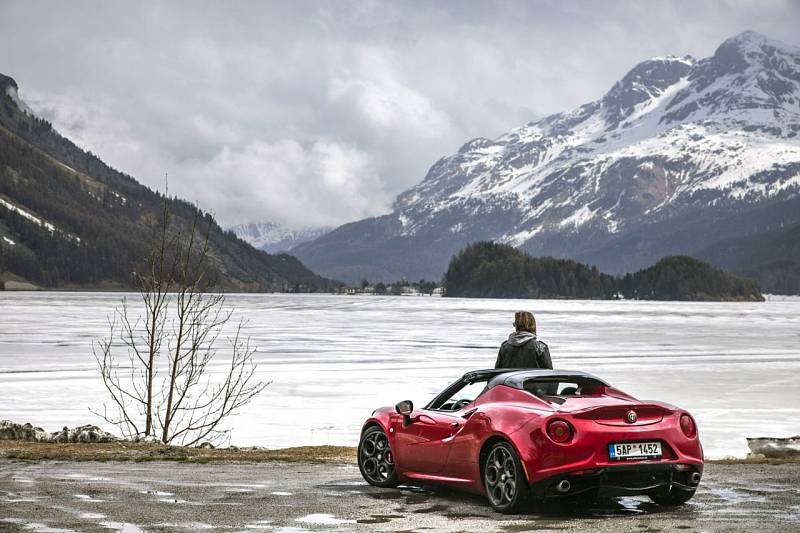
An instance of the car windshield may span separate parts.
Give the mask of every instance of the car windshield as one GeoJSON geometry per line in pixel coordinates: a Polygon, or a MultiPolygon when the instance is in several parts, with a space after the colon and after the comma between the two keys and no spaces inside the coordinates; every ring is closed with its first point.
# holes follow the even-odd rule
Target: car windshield
{"type": "Polygon", "coordinates": [[[487,379],[470,382],[452,393],[447,397],[434,403],[430,408],[442,411],[456,411],[473,402],[485,389],[487,384],[487,379]]]}
{"type": "Polygon", "coordinates": [[[551,378],[537,378],[526,380],[523,385],[524,390],[538,397],[549,396],[558,396],[563,397],[589,395],[598,394],[602,389],[602,383],[595,379],[578,377],[566,378],[553,377],[551,378]]]}

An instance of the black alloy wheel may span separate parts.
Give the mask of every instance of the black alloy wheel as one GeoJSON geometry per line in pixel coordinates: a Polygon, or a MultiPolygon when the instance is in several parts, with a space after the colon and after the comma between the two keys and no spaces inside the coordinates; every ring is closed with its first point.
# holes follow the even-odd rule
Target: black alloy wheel
{"type": "Polygon", "coordinates": [[[382,428],[378,426],[372,426],[363,432],[358,448],[358,464],[362,475],[369,484],[380,487],[395,487],[399,484],[396,474],[394,460],[394,455],[389,445],[388,439],[382,428]]]}
{"type": "Polygon", "coordinates": [[[495,510],[501,513],[510,514],[518,513],[527,502],[529,493],[527,480],[520,461],[514,448],[507,442],[503,441],[495,444],[490,450],[484,465],[484,482],[486,493],[490,503],[495,510]]]}

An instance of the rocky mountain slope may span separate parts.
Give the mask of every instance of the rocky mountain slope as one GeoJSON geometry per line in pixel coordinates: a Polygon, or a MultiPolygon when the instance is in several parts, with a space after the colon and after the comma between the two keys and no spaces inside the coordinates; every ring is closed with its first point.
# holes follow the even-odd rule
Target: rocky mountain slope
{"type": "MultiPolygon", "coordinates": [[[[131,274],[147,253],[151,240],[151,227],[163,205],[163,197],[130,177],[108,166],[92,153],[82,150],[54,130],[49,123],[34,116],[19,98],[16,81],[0,74],[0,279],[46,287],[91,287],[124,288],[130,286],[131,274]]],[[[267,254],[254,248],[231,233],[223,231],[210,215],[204,214],[204,222],[213,225],[210,236],[212,268],[227,290],[311,290],[330,287],[333,283],[316,275],[292,256],[267,254]]],[[[197,209],[187,202],[174,198],[168,200],[177,227],[187,227],[197,209]]]]}
{"type": "Polygon", "coordinates": [[[255,247],[269,253],[287,252],[300,244],[314,240],[329,232],[332,228],[327,227],[315,228],[290,229],[274,222],[268,221],[261,221],[235,225],[227,228],[240,238],[255,247]]]}
{"type": "Polygon", "coordinates": [[[496,139],[474,138],[454,154],[436,162],[421,183],[398,196],[389,215],[347,224],[310,243],[300,245],[292,252],[319,272],[348,281],[360,279],[440,278],[451,256],[471,241],[490,240],[511,244],[531,254],[571,258],[594,265],[609,273],[632,272],[670,254],[695,254],[727,239],[759,234],[800,223],[800,49],[752,32],[744,32],[723,42],[711,57],[698,60],[688,56],[655,58],[639,63],[601,98],[569,112],[556,114],[516,129],[496,139]]]}

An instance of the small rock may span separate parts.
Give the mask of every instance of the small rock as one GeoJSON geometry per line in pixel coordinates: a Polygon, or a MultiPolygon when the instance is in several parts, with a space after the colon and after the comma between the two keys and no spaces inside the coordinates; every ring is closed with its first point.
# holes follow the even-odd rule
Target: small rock
{"type": "Polygon", "coordinates": [[[85,425],[71,429],[65,426],[61,431],[48,433],[41,428],[33,426],[29,423],[19,424],[3,419],[0,423],[0,440],[15,440],[33,442],[81,443],[88,442],[109,442],[119,440],[115,436],[93,425],[85,425]]]}

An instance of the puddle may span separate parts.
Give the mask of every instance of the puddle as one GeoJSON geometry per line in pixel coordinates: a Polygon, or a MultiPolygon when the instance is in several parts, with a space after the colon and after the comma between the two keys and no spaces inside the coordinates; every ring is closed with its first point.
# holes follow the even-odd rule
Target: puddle
{"type": "Polygon", "coordinates": [[[749,494],[743,491],[726,488],[711,488],[708,492],[715,497],[730,503],[739,504],[737,503],[758,502],[766,502],[766,497],[761,495],[749,494]]]}
{"type": "Polygon", "coordinates": [[[98,499],[93,497],[89,495],[81,494],[77,494],[73,496],[81,501],[92,502],[104,502],[107,500],[102,499],[98,499]]]}
{"type": "Polygon", "coordinates": [[[79,514],[79,518],[86,519],[102,519],[106,518],[106,515],[100,513],[96,513],[86,512],[85,513],[81,513],[79,514]]]}
{"type": "Polygon", "coordinates": [[[174,498],[160,498],[156,500],[163,503],[183,504],[187,504],[191,503],[186,500],[174,498]]]}
{"type": "Polygon", "coordinates": [[[175,494],[168,492],[163,491],[145,490],[141,490],[143,491],[138,491],[142,494],[154,495],[159,496],[172,496],[175,494]]]}
{"type": "Polygon", "coordinates": [[[0,491],[0,501],[3,501],[9,503],[35,502],[40,500],[40,497],[32,496],[27,492],[21,493],[6,492],[0,491]]]}
{"type": "Polygon", "coordinates": [[[373,515],[369,518],[364,518],[356,520],[357,523],[362,524],[382,524],[387,523],[393,519],[404,518],[406,517],[404,515],[390,514],[379,514],[377,515],[373,515]]]}
{"type": "Polygon", "coordinates": [[[419,514],[435,513],[440,512],[446,511],[450,508],[448,506],[440,504],[436,504],[429,507],[414,510],[413,512],[419,514]]]}
{"type": "Polygon", "coordinates": [[[12,518],[1,518],[0,522],[16,524],[28,530],[44,533],[75,533],[74,530],[62,528],[54,528],[42,523],[28,522],[22,519],[12,518]]]}
{"type": "Polygon", "coordinates": [[[324,485],[330,487],[339,487],[364,486],[369,485],[363,481],[338,481],[330,483],[324,485]]]}
{"type": "Polygon", "coordinates": [[[244,527],[247,529],[260,529],[269,530],[273,529],[273,527],[270,520],[261,520],[254,523],[246,524],[244,527]]]}
{"type": "Polygon", "coordinates": [[[334,517],[334,515],[322,513],[316,513],[314,514],[310,514],[296,519],[297,522],[320,525],[334,525],[341,524],[356,523],[356,520],[341,519],[334,517]]]}
{"type": "Polygon", "coordinates": [[[140,528],[134,524],[130,523],[122,522],[101,522],[98,524],[108,529],[112,529],[119,533],[144,533],[144,531],[140,528]]]}
{"type": "Polygon", "coordinates": [[[160,523],[155,526],[160,528],[181,529],[187,529],[193,531],[204,530],[208,530],[215,529],[215,526],[209,524],[197,522],[188,522],[184,523],[160,523]]]}

